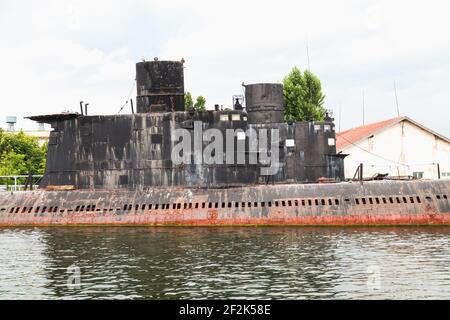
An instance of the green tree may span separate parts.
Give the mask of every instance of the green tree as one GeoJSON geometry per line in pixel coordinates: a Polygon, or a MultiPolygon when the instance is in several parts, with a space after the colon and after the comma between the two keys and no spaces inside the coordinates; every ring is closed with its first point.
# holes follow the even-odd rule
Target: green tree
{"type": "Polygon", "coordinates": [[[29,136],[22,132],[16,133],[9,133],[0,131],[0,172],[5,173],[2,175],[28,175],[29,173],[36,174],[43,174],[45,170],[45,161],[47,149],[47,143],[43,147],[39,146],[38,139],[35,137],[29,136]]]}
{"type": "Polygon", "coordinates": [[[206,99],[202,96],[198,96],[195,103],[194,107],[197,111],[202,112],[206,111],[206,99]]]}
{"type": "Polygon", "coordinates": [[[283,82],[284,86],[285,112],[285,120],[289,121],[323,121],[326,111],[324,107],[324,102],[325,96],[322,92],[320,80],[312,73],[308,69],[303,73],[296,67],[294,67],[288,76],[284,78],[283,82]]]}
{"type": "Polygon", "coordinates": [[[192,95],[190,92],[186,92],[188,93],[185,93],[185,110],[187,110],[191,108],[193,108],[199,112],[203,112],[206,111],[206,99],[202,96],[198,96],[196,100],[195,105],[193,101],[192,95]]]}
{"type": "Polygon", "coordinates": [[[43,156],[42,155],[39,167],[39,171],[38,171],[40,175],[44,174],[46,166],[46,158],[48,150],[48,141],[46,141],[41,147],[42,152],[43,156]]]}
{"type": "Polygon", "coordinates": [[[17,154],[12,150],[8,152],[3,152],[0,157],[0,176],[21,175],[26,171],[26,165],[24,159],[25,155],[21,154],[17,154]]]}
{"type": "Polygon", "coordinates": [[[188,93],[185,93],[185,110],[189,110],[188,109],[193,107],[194,105],[192,96],[190,92],[186,92],[188,93]]]}

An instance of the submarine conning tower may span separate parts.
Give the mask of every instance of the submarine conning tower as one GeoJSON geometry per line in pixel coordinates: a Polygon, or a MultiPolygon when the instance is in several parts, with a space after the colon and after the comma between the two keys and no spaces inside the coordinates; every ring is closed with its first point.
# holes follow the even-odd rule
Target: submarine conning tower
{"type": "Polygon", "coordinates": [[[276,83],[259,83],[245,85],[245,110],[238,100],[233,107],[202,111],[192,109],[185,110],[184,91],[184,61],[160,61],[156,60],[136,63],[137,113],[105,115],[89,115],[72,112],[28,117],[38,122],[51,124],[53,130],[50,135],[45,174],[41,182],[40,188],[60,186],[76,189],[105,190],[165,188],[224,188],[265,184],[312,183],[323,181],[340,181],[344,180],[343,155],[336,154],[335,126],[332,118],[326,117],[324,121],[286,122],[284,118],[284,104],[283,85],[276,83]],[[185,139],[187,148],[181,152],[182,162],[178,163],[174,153],[185,139]],[[261,173],[268,167],[276,167],[270,175],[261,173]],[[179,131],[183,131],[183,140],[176,138],[179,131]],[[223,146],[222,150],[210,148],[214,140],[214,147],[223,146]],[[264,162],[269,157],[270,163],[264,162]]]}
{"type": "Polygon", "coordinates": [[[156,57],[154,61],[144,61],[136,64],[137,106],[137,113],[143,113],[166,112],[184,111],[184,71],[183,62],[175,61],[159,61],[156,57]]]}

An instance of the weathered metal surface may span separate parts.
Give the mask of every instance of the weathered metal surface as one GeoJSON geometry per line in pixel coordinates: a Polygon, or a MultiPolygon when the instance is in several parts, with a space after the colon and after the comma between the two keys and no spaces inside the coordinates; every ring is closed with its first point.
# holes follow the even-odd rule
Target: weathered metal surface
{"type": "Polygon", "coordinates": [[[50,124],[58,121],[62,121],[76,118],[80,116],[80,114],[71,112],[65,112],[63,113],[46,115],[42,115],[26,117],[26,119],[28,119],[41,123],[50,123],[50,124]]]}
{"type": "MultiPolygon", "coordinates": [[[[191,147],[194,148],[194,137],[193,122],[201,121],[203,131],[213,128],[217,129],[226,137],[226,130],[271,129],[279,129],[279,139],[280,171],[269,180],[275,183],[298,182],[314,182],[323,177],[343,181],[342,159],[331,156],[337,154],[334,143],[330,145],[329,140],[334,141],[335,134],[333,122],[313,123],[248,124],[246,120],[247,114],[243,111],[209,111],[207,112],[190,114],[186,112],[99,116],[85,116],[53,123],[54,130],[50,136],[46,170],[41,187],[44,188],[49,185],[73,185],[78,189],[140,189],[153,186],[218,187],[266,183],[265,177],[261,177],[260,172],[263,164],[250,164],[249,153],[245,154],[245,165],[237,164],[236,157],[238,149],[237,139],[234,144],[235,164],[227,164],[207,165],[203,163],[193,162],[183,167],[172,164],[172,150],[175,144],[171,139],[172,131],[177,128],[187,128],[191,135],[191,147]],[[286,144],[287,139],[296,142],[293,147],[286,144]]],[[[246,150],[250,149],[248,136],[246,142],[246,150]]],[[[202,152],[209,144],[201,144],[202,152]]],[[[226,151],[226,138],[222,146],[226,151]]]]}
{"type": "Polygon", "coordinates": [[[217,189],[176,189],[159,188],[146,191],[52,191],[0,193],[0,226],[35,225],[274,225],[281,224],[304,225],[408,225],[412,224],[427,225],[450,225],[450,181],[419,181],[417,182],[373,182],[361,184],[304,185],[257,186],[241,188],[217,189]]]}
{"type": "Polygon", "coordinates": [[[184,111],[184,76],[183,63],[175,61],[154,61],[136,63],[137,98],[137,113],[162,112],[184,111]]]}
{"type": "Polygon", "coordinates": [[[260,84],[254,84],[246,85],[245,88],[246,106],[248,114],[248,120],[250,124],[263,123],[284,123],[284,98],[283,87],[281,84],[265,83],[260,84]]]}
{"type": "Polygon", "coordinates": [[[137,114],[104,116],[90,116],[75,114],[66,114],[29,117],[34,121],[51,123],[53,130],[50,136],[46,170],[41,186],[42,191],[28,192],[0,193],[0,226],[48,225],[211,225],[282,224],[313,225],[428,224],[450,224],[449,211],[450,182],[440,181],[348,183],[326,184],[300,184],[344,180],[343,157],[336,154],[334,123],[329,117],[323,122],[307,122],[287,123],[283,122],[283,87],[278,84],[258,84],[246,86],[247,110],[219,110],[203,112],[184,112],[184,85],[183,66],[181,62],[155,61],[138,63],[136,67],[137,91],[137,114]],[[260,174],[264,164],[251,164],[250,136],[244,136],[245,151],[239,150],[236,135],[233,150],[226,150],[226,138],[223,144],[226,156],[232,155],[232,162],[209,164],[197,160],[208,145],[200,138],[200,149],[190,153],[191,161],[177,165],[172,162],[172,153],[175,143],[171,138],[175,129],[182,128],[189,131],[192,151],[200,133],[195,131],[196,123],[200,123],[201,130],[215,129],[227,138],[227,129],[247,131],[264,129],[271,134],[266,140],[271,141],[274,129],[279,131],[278,145],[280,170],[268,178],[260,174]],[[244,153],[245,164],[237,164],[238,153],[244,153]],[[74,186],[77,191],[65,191],[66,186],[74,186]],[[58,191],[44,190],[49,187],[58,191]]]}
{"type": "Polygon", "coordinates": [[[343,159],[336,155],[334,123],[330,121],[318,123],[311,122],[283,123],[283,88],[281,84],[254,84],[246,86],[247,110],[234,110],[198,112],[184,112],[184,78],[182,61],[155,61],[136,63],[137,99],[137,114],[98,116],[79,115],[74,113],[31,117],[35,121],[51,123],[53,130],[50,135],[46,171],[40,187],[73,185],[77,189],[87,189],[91,190],[106,189],[114,190],[119,189],[137,190],[152,187],[184,187],[188,188],[207,187],[211,188],[273,183],[312,183],[325,179],[339,181],[344,180],[343,159]],[[226,150],[227,133],[228,129],[246,131],[250,129],[268,131],[271,136],[274,129],[279,131],[279,151],[279,170],[270,177],[261,175],[261,169],[268,165],[250,161],[251,156],[260,157],[262,152],[269,153],[269,149],[259,152],[251,151],[249,145],[256,139],[246,136],[245,141],[245,151],[239,150],[238,140],[234,136],[234,151],[226,150]],[[203,134],[194,132],[194,122],[200,122],[201,130],[216,129],[222,134],[226,161],[207,166],[200,156],[208,146],[208,142],[200,141],[200,150],[194,150],[197,135],[203,134]],[[175,130],[181,128],[189,130],[192,151],[191,160],[176,166],[172,161],[172,152],[176,143],[171,138],[175,130]],[[245,157],[244,164],[237,162],[238,153],[245,157]]]}

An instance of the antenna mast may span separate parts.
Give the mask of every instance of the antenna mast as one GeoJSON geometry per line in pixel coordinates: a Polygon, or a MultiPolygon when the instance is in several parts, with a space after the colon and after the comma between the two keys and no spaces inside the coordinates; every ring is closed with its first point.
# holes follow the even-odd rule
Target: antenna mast
{"type": "Polygon", "coordinates": [[[307,36],[306,43],[306,48],[307,58],[308,68],[309,72],[311,70],[310,67],[310,62],[309,47],[309,41],[307,36]]]}
{"type": "Polygon", "coordinates": [[[362,112],[363,120],[363,125],[365,125],[365,92],[363,89],[363,100],[362,108],[363,114],[362,112]]]}
{"type": "Polygon", "coordinates": [[[397,114],[399,118],[400,116],[399,105],[398,101],[397,90],[396,82],[394,79],[394,88],[395,98],[397,110],[397,114]]]}

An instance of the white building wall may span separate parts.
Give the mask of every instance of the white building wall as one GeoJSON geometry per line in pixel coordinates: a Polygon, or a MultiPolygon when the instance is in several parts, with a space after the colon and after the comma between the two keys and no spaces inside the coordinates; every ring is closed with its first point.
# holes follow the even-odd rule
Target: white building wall
{"type": "Polygon", "coordinates": [[[440,164],[441,177],[450,179],[450,143],[413,124],[408,121],[403,121],[395,125],[376,134],[372,137],[359,142],[354,145],[349,145],[340,150],[349,155],[345,160],[345,172],[346,178],[353,178],[355,172],[360,163],[364,163],[364,177],[371,177],[378,173],[387,173],[392,176],[411,176],[416,172],[422,172],[425,179],[436,179],[438,176],[437,164],[440,164]]]}

